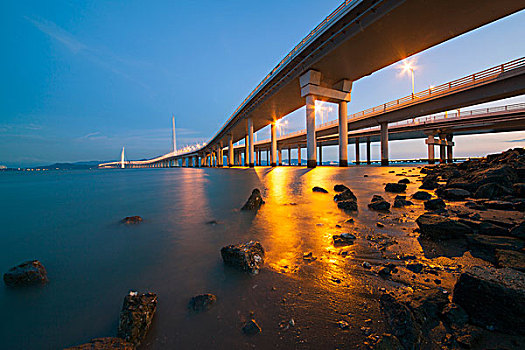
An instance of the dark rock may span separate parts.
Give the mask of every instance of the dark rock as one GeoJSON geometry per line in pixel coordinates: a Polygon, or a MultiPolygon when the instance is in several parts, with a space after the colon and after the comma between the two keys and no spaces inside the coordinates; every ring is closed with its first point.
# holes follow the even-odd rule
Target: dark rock
{"type": "Polygon", "coordinates": [[[40,261],[36,260],[27,261],[17,266],[13,267],[6,272],[3,276],[4,281],[7,286],[28,286],[33,285],[44,284],[48,282],[47,273],[44,267],[40,261]]]}
{"type": "Polygon", "coordinates": [[[362,267],[366,269],[371,269],[371,264],[369,262],[365,261],[362,263],[362,267]]]}
{"type": "Polygon", "coordinates": [[[515,183],[514,185],[513,183],[513,188],[515,196],[522,198],[525,198],[525,183],[515,183]]]}
{"type": "Polygon", "coordinates": [[[380,335],[378,340],[373,349],[376,350],[404,350],[403,345],[402,347],[401,343],[398,338],[393,335],[389,334],[384,334],[380,335]]]}
{"type": "Polygon", "coordinates": [[[325,189],[321,187],[316,186],[312,188],[312,191],[315,192],[323,193],[327,193],[329,192],[325,189]]]}
{"type": "Polygon", "coordinates": [[[432,196],[430,193],[423,191],[418,191],[412,195],[413,200],[414,199],[421,200],[428,200],[433,197],[432,196]]]}
{"type": "Polygon", "coordinates": [[[248,335],[254,335],[259,333],[263,330],[261,328],[254,319],[251,319],[245,323],[242,328],[243,333],[247,334],[248,335]]]}
{"type": "Polygon", "coordinates": [[[348,190],[350,189],[346,186],[342,184],[336,184],[334,187],[334,191],[337,192],[343,192],[347,190],[348,190]]]}
{"type": "Polygon", "coordinates": [[[482,203],[473,201],[469,201],[465,203],[465,206],[471,209],[478,210],[485,210],[487,209],[482,203]]]}
{"type": "Polygon", "coordinates": [[[334,196],[334,201],[338,202],[341,201],[346,201],[351,200],[356,201],[357,199],[357,198],[350,189],[346,189],[346,190],[334,196]]]}
{"type": "Polygon", "coordinates": [[[407,304],[412,312],[416,321],[421,325],[424,330],[427,330],[433,328],[438,325],[440,316],[445,306],[449,303],[448,294],[443,293],[440,289],[431,289],[429,290],[421,290],[416,292],[408,298],[407,304]]]}
{"type": "Polygon", "coordinates": [[[514,210],[514,205],[512,202],[495,200],[490,200],[492,201],[488,201],[484,202],[484,206],[489,209],[500,210],[514,210]]]}
{"type": "Polygon", "coordinates": [[[401,207],[413,205],[413,202],[409,201],[406,200],[406,196],[397,195],[394,200],[394,204],[393,207],[396,208],[401,208],[401,207]]]}
{"type": "Polygon", "coordinates": [[[346,211],[357,211],[358,209],[357,202],[354,200],[344,200],[346,201],[341,201],[337,202],[337,204],[338,208],[343,210],[346,211]]]}
{"type": "Polygon", "coordinates": [[[379,299],[382,311],[386,314],[387,320],[392,333],[395,336],[400,340],[405,349],[413,350],[418,349],[422,339],[422,335],[421,326],[416,321],[412,313],[406,305],[398,300],[390,294],[383,294],[379,299]]]}
{"type": "Polygon", "coordinates": [[[425,213],[417,218],[416,221],[421,232],[422,237],[434,240],[458,238],[461,238],[465,235],[473,232],[471,228],[457,220],[448,218],[435,214],[425,213]]]}
{"type": "Polygon", "coordinates": [[[510,195],[514,192],[512,190],[497,183],[489,183],[482,185],[478,188],[474,194],[474,198],[486,198],[490,199],[499,198],[503,197],[507,195],[510,195]]]}
{"type": "Polygon", "coordinates": [[[459,201],[464,200],[468,197],[472,196],[470,195],[472,194],[468,191],[463,189],[457,188],[446,188],[442,193],[442,197],[448,200],[454,201],[459,200],[459,201]]]}
{"type": "Polygon", "coordinates": [[[522,250],[525,246],[525,241],[514,237],[494,236],[476,234],[467,235],[467,237],[469,248],[472,254],[473,255],[489,261],[494,262],[496,249],[509,250],[522,250]]]}
{"type": "Polygon", "coordinates": [[[384,200],[384,198],[378,195],[374,195],[371,201],[372,202],[368,204],[368,208],[378,211],[388,211],[390,208],[390,203],[384,200]]]}
{"type": "Polygon", "coordinates": [[[398,183],[403,184],[409,184],[410,182],[411,181],[407,178],[404,178],[400,180],[399,179],[398,183]]]}
{"type": "Polygon", "coordinates": [[[225,264],[233,266],[241,270],[249,272],[253,274],[257,274],[264,263],[265,252],[261,244],[256,241],[250,241],[250,242],[243,244],[225,246],[221,250],[221,255],[225,264]]]}
{"type": "Polygon", "coordinates": [[[138,224],[142,222],[143,220],[143,218],[139,216],[129,216],[131,217],[126,217],[120,221],[122,222],[120,223],[127,224],[138,224]]]}
{"type": "Polygon", "coordinates": [[[468,321],[468,315],[462,307],[457,304],[453,303],[448,303],[444,308],[442,312],[442,316],[445,321],[450,327],[455,328],[460,328],[464,326],[468,321]]]}
{"type": "Polygon", "coordinates": [[[385,190],[386,192],[399,193],[406,191],[407,185],[404,183],[387,183],[385,187],[385,190]]]}
{"type": "Polygon", "coordinates": [[[456,341],[460,346],[461,348],[472,349],[476,349],[478,342],[482,335],[481,329],[475,326],[471,325],[467,325],[458,331],[456,335],[456,341]]]}
{"type": "Polygon", "coordinates": [[[500,226],[494,224],[490,222],[481,222],[478,228],[477,227],[478,233],[485,235],[504,236],[508,236],[509,234],[509,230],[500,226]]]}
{"type": "Polygon", "coordinates": [[[415,273],[420,273],[423,269],[423,264],[419,263],[410,263],[406,265],[406,268],[411,271],[415,273]]]}
{"type": "Polygon", "coordinates": [[[147,333],[156,310],[157,300],[157,295],[154,293],[139,293],[131,290],[128,295],[124,298],[124,302],[120,313],[118,331],[118,336],[126,341],[131,343],[135,346],[139,346],[144,339],[147,333]]]}
{"type": "Polygon", "coordinates": [[[341,234],[332,236],[334,245],[353,245],[356,238],[356,236],[350,233],[343,233],[341,234]]]}
{"type": "Polygon", "coordinates": [[[498,267],[505,267],[512,268],[519,271],[525,272],[525,253],[518,251],[497,249],[496,248],[495,253],[496,263],[498,267]]]}
{"type": "Polygon", "coordinates": [[[522,221],[522,222],[511,229],[509,233],[511,235],[509,236],[517,237],[523,239],[525,239],[525,221],[522,221]]]}
{"type": "Polygon", "coordinates": [[[444,209],[446,206],[445,202],[441,199],[439,198],[435,198],[437,199],[431,199],[424,202],[424,206],[425,210],[432,211],[444,209]]]}
{"type": "Polygon", "coordinates": [[[377,221],[376,226],[380,228],[384,228],[384,224],[380,222],[378,222],[377,221]]]}
{"type": "Polygon", "coordinates": [[[135,350],[134,344],[127,342],[121,338],[113,337],[106,337],[102,338],[96,338],[92,340],[88,343],[71,347],[66,348],[63,350],[135,350]]]}
{"type": "Polygon", "coordinates": [[[215,295],[211,294],[201,294],[203,295],[198,295],[194,297],[192,297],[189,303],[189,308],[197,312],[207,311],[212,308],[216,301],[217,301],[217,297],[215,295]]]}
{"type": "Polygon", "coordinates": [[[472,323],[485,327],[493,328],[504,333],[525,335],[525,274],[515,270],[507,268],[498,269],[490,268],[473,267],[461,274],[454,288],[453,302],[462,306],[469,316],[472,323]]]}
{"type": "Polygon", "coordinates": [[[437,178],[438,177],[431,176],[427,176],[423,181],[421,186],[418,188],[428,190],[433,190],[437,188],[438,187],[437,178]]]}
{"type": "Polygon", "coordinates": [[[242,210],[257,210],[265,203],[262,197],[260,190],[256,188],[252,192],[249,198],[245,204],[241,209],[242,210]]]}

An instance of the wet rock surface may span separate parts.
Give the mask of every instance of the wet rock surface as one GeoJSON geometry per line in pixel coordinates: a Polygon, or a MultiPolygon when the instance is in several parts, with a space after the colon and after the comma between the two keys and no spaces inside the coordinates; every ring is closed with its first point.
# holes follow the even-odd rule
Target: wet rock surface
{"type": "Polygon", "coordinates": [[[191,298],[188,307],[192,310],[196,312],[200,312],[207,311],[213,307],[217,300],[217,298],[215,295],[207,293],[208,294],[202,294],[191,298]]]}
{"type": "Polygon", "coordinates": [[[397,195],[394,200],[394,204],[393,207],[396,208],[402,208],[406,206],[410,206],[414,204],[412,201],[406,200],[406,196],[397,195]]]}
{"type": "Polygon", "coordinates": [[[255,319],[250,319],[244,324],[242,328],[242,332],[247,335],[254,335],[259,333],[263,331],[262,330],[260,326],[258,324],[255,319]]]}
{"type": "Polygon", "coordinates": [[[127,342],[121,338],[113,337],[105,337],[103,338],[96,338],[92,340],[88,343],[67,348],[63,350],[135,350],[136,348],[134,344],[127,342]]]}
{"type": "Polygon", "coordinates": [[[428,200],[433,197],[432,196],[430,193],[423,191],[418,191],[412,195],[413,200],[414,199],[421,200],[428,200]]]}
{"type": "Polygon", "coordinates": [[[314,192],[323,193],[327,193],[329,192],[325,189],[321,187],[316,186],[312,188],[313,193],[314,192]]]}
{"type": "Polygon", "coordinates": [[[349,188],[343,184],[337,184],[335,185],[334,186],[334,191],[337,192],[343,192],[347,190],[349,190],[349,188]]]}
{"type": "Polygon", "coordinates": [[[132,225],[141,223],[142,221],[143,223],[143,218],[139,216],[129,216],[131,217],[126,217],[123,219],[121,221],[122,224],[132,225]]]}
{"type": "Polygon", "coordinates": [[[144,339],[149,329],[156,310],[157,302],[157,295],[154,293],[142,293],[131,291],[124,299],[122,309],[120,313],[119,320],[118,331],[117,335],[121,338],[135,346],[139,346],[144,339]]]}
{"type": "Polygon", "coordinates": [[[446,205],[446,204],[441,198],[437,198],[435,199],[431,199],[424,202],[424,206],[425,210],[431,211],[442,210],[440,209],[445,209],[446,205]]]}
{"type": "Polygon", "coordinates": [[[260,190],[256,188],[252,192],[249,198],[242,208],[241,209],[241,210],[248,211],[255,211],[257,210],[265,203],[262,197],[260,190]]]}
{"type": "Polygon", "coordinates": [[[380,211],[388,211],[390,208],[390,203],[387,202],[383,197],[378,195],[374,195],[371,200],[372,201],[368,204],[368,208],[373,210],[380,211]]]}
{"type": "Polygon", "coordinates": [[[351,200],[352,201],[356,201],[357,199],[357,198],[353,192],[349,189],[347,188],[342,192],[334,196],[334,201],[338,202],[343,201],[347,201],[351,200]]]}
{"type": "Polygon", "coordinates": [[[406,191],[407,187],[406,183],[387,183],[385,187],[385,191],[388,192],[397,193],[401,193],[405,191],[406,191]]]}
{"type": "Polygon", "coordinates": [[[344,200],[346,201],[341,201],[337,202],[337,207],[342,210],[351,212],[352,211],[357,211],[358,209],[357,201],[353,200],[344,200]]]}
{"type": "Polygon", "coordinates": [[[232,266],[252,274],[258,274],[264,262],[265,251],[260,243],[256,241],[250,241],[244,244],[232,245],[226,246],[221,249],[221,255],[225,264],[232,266]]]}
{"type": "Polygon", "coordinates": [[[46,270],[40,261],[36,260],[30,260],[32,261],[27,261],[8,270],[3,276],[4,282],[7,286],[14,287],[18,287],[36,285],[40,285],[44,284],[48,282],[47,274],[46,270]]]}
{"type": "Polygon", "coordinates": [[[429,239],[438,240],[456,238],[463,238],[465,235],[473,232],[471,228],[458,220],[445,217],[438,214],[425,213],[417,218],[416,222],[418,225],[422,236],[429,239]]]}

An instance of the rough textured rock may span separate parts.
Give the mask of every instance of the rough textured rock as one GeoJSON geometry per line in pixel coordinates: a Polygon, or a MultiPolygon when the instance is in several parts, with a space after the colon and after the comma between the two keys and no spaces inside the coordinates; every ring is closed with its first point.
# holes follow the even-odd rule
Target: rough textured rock
{"type": "Polygon", "coordinates": [[[515,210],[513,202],[496,200],[492,200],[490,201],[486,201],[482,204],[487,208],[489,209],[500,210],[515,210]]]}
{"type": "Polygon", "coordinates": [[[515,270],[507,268],[498,269],[490,268],[473,267],[461,274],[454,288],[453,302],[459,304],[468,314],[472,323],[485,327],[493,328],[504,333],[525,335],[525,274],[515,270]]]}
{"type": "Polygon", "coordinates": [[[383,294],[379,299],[382,311],[386,314],[387,320],[392,334],[400,340],[405,349],[413,350],[414,349],[418,349],[422,338],[421,326],[416,321],[413,314],[407,306],[389,294],[383,294]]]}
{"type": "Polygon", "coordinates": [[[390,203],[389,203],[382,197],[378,195],[374,195],[371,200],[371,203],[368,204],[368,208],[378,211],[388,211],[390,208],[390,203]]]}
{"type": "Polygon", "coordinates": [[[316,186],[312,188],[313,193],[314,192],[323,193],[327,193],[329,192],[325,189],[321,187],[316,186]]]}
{"type": "Polygon", "coordinates": [[[495,252],[496,263],[498,267],[506,267],[525,272],[525,253],[519,251],[496,249],[495,252]]]}
{"type": "Polygon", "coordinates": [[[522,221],[521,223],[515,226],[510,230],[509,234],[514,237],[519,237],[517,238],[525,239],[525,221],[522,221]]]}
{"type": "Polygon", "coordinates": [[[414,199],[421,200],[428,200],[433,197],[432,196],[430,193],[423,191],[418,191],[412,195],[413,200],[414,199]]]}
{"type": "Polygon", "coordinates": [[[443,309],[442,313],[442,317],[449,326],[453,328],[461,328],[467,323],[469,319],[468,315],[462,307],[457,304],[453,303],[448,303],[443,309]]]}
{"type": "Polygon", "coordinates": [[[335,245],[353,245],[356,238],[356,236],[350,233],[343,233],[341,234],[332,236],[334,246],[335,245]]]}
{"type": "Polygon", "coordinates": [[[6,272],[3,276],[4,281],[7,286],[28,286],[33,285],[44,284],[48,282],[47,273],[44,267],[40,261],[36,260],[27,261],[17,266],[13,267],[6,272]]]}
{"type": "Polygon", "coordinates": [[[425,210],[432,211],[444,209],[446,206],[445,202],[441,199],[439,198],[435,198],[437,199],[431,199],[424,202],[424,206],[425,210]]]}
{"type": "Polygon", "coordinates": [[[500,198],[513,193],[512,189],[503,186],[497,183],[488,183],[481,186],[475,191],[474,196],[476,198],[486,198],[491,199],[500,198]]]}
{"type": "Polygon", "coordinates": [[[374,346],[373,350],[404,350],[403,345],[402,347],[401,343],[398,338],[393,335],[389,334],[382,334],[377,342],[374,346]]]}
{"type": "Polygon", "coordinates": [[[407,178],[404,178],[400,180],[399,179],[398,183],[403,184],[409,184],[410,182],[411,181],[407,178]]]}
{"type": "Polygon", "coordinates": [[[142,222],[143,220],[143,218],[139,216],[129,216],[131,217],[126,217],[120,221],[122,222],[120,223],[127,224],[138,224],[142,222]]]}
{"type": "Polygon", "coordinates": [[[340,201],[344,201],[351,200],[356,201],[357,199],[357,198],[350,189],[346,189],[346,190],[334,196],[334,201],[338,202],[340,201]]]}
{"type": "Polygon", "coordinates": [[[342,184],[336,184],[334,187],[334,191],[337,192],[343,192],[347,190],[348,190],[350,189],[346,186],[342,184]]]}
{"type": "Polygon", "coordinates": [[[263,330],[261,328],[254,319],[250,319],[243,325],[242,329],[243,333],[244,333],[248,335],[254,335],[259,333],[263,330]]]}
{"type": "Polygon", "coordinates": [[[458,201],[465,200],[466,198],[471,196],[470,192],[464,189],[456,188],[447,188],[442,191],[441,197],[452,201],[458,201]]]}
{"type": "Polygon", "coordinates": [[[525,183],[523,182],[519,183],[517,183],[513,185],[513,189],[515,196],[521,198],[525,198],[525,183]]]}
{"type": "Polygon", "coordinates": [[[397,195],[394,200],[394,204],[393,207],[396,208],[401,208],[407,206],[413,205],[413,202],[409,201],[406,200],[406,196],[397,195]]]}
{"type": "Polygon", "coordinates": [[[262,197],[260,190],[256,188],[252,192],[249,198],[242,208],[240,209],[243,210],[257,210],[265,203],[262,197]]]}
{"type": "Polygon", "coordinates": [[[427,175],[423,181],[421,186],[419,187],[420,189],[433,190],[437,188],[438,186],[437,180],[437,176],[435,176],[427,175]]]}
{"type": "Polygon", "coordinates": [[[216,303],[217,299],[215,295],[206,293],[208,294],[206,294],[198,295],[194,297],[192,297],[188,305],[191,310],[198,312],[206,311],[212,308],[215,303],[216,303]]]}
{"type": "Polygon", "coordinates": [[[138,347],[144,339],[149,329],[151,322],[156,310],[157,302],[157,295],[154,293],[142,293],[131,291],[124,299],[122,309],[120,313],[118,331],[118,336],[126,341],[131,343],[138,347]]]}
{"type": "Polygon", "coordinates": [[[465,237],[467,237],[469,248],[472,254],[486,260],[493,262],[495,261],[495,255],[496,249],[509,250],[522,250],[525,246],[525,241],[514,237],[497,236],[493,236],[477,234],[470,234],[465,237]]]}
{"type": "Polygon", "coordinates": [[[92,340],[88,343],[71,347],[64,349],[65,350],[135,350],[135,346],[131,343],[127,342],[121,338],[113,337],[105,337],[103,338],[96,338],[92,340]]]}
{"type": "Polygon", "coordinates": [[[264,263],[265,252],[261,244],[256,241],[250,241],[250,242],[243,244],[225,246],[221,250],[221,255],[225,264],[233,266],[241,270],[249,272],[253,274],[257,274],[264,263]]]}
{"type": "Polygon", "coordinates": [[[337,204],[338,208],[343,210],[346,211],[357,211],[358,209],[357,202],[354,200],[344,200],[346,201],[341,201],[337,202],[337,204]]]}
{"type": "Polygon", "coordinates": [[[404,183],[387,183],[385,187],[385,190],[386,192],[399,193],[406,191],[407,185],[404,183]]]}
{"type": "Polygon", "coordinates": [[[470,227],[454,219],[447,218],[439,215],[429,213],[425,213],[417,218],[416,221],[421,232],[422,237],[434,240],[458,238],[462,238],[467,234],[474,232],[470,227]]]}

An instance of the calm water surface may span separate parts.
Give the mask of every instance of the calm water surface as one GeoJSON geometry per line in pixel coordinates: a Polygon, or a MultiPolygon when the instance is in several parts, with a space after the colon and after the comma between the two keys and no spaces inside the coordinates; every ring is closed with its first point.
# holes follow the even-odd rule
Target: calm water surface
{"type": "MultiPolygon", "coordinates": [[[[95,337],[115,336],[123,297],[130,290],[158,292],[159,304],[152,328],[142,349],[180,348],[185,349],[240,348],[318,348],[324,334],[331,334],[330,346],[360,344],[361,340],[352,339],[352,330],[332,338],[333,325],[338,319],[348,317],[362,321],[375,312],[366,302],[369,298],[367,277],[353,272],[353,265],[332,246],[331,237],[334,233],[351,232],[344,223],[350,216],[340,211],[332,200],[334,183],[345,183],[357,194],[360,210],[354,217],[363,236],[377,220],[377,214],[366,209],[372,195],[378,193],[392,202],[395,195],[384,194],[383,182],[399,180],[387,171],[401,168],[355,167],[345,169],[322,167],[312,170],[295,167],[265,168],[251,169],[143,169],[0,173],[0,222],[0,272],[28,259],[39,259],[47,269],[50,282],[46,286],[22,289],[0,288],[0,349],[57,349],[86,342],[95,337]],[[267,265],[258,277],[247,276],[223,265],[220,254],[223,245],[259,239],[267,251],[267,265]],[[186,310],[190,296],[206,292],[217,294],[219,303],[209,312],[195,315],[186,310]],[[267,204],[256,214],[238,211],[255,187],[261,188],[267,204]],[[264,332],[256,337],[245,337],[239,330],[252,311],[264,332]],[[132,227],[119,224],[119,220],[130,215],[142,215],[144,223],[132,227]],[[279,322],[295,319],[296,328],[285,331],[279,322]],[[306,264],[301,255],[311,251],[318,260],[306,264]],[[311,193],[312,186],[324,186],[331,194],[311,193]],[[218,220],[218,225],[208,224],[209,220],[218,220]]],[[[356,259],[366,253],[366,244],[347,250],[356,259]]]]}

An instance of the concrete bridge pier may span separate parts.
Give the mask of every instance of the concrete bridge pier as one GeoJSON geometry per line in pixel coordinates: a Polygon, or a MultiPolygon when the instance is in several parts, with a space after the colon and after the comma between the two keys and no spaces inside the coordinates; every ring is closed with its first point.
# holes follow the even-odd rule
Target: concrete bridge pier
{"type": "Polygon", "coordinates": [[[278,151],[278,165],[281,166],[282,166],[282,149],[279,148],[278,151]]]}
{"type": "Polygon", "coordinates": [[[320,144],[318,146],[319,160],[319,164],[321,167],[322,163],[322,145],[320,144]]]}
{"type": "Polygon", "coordinates": [[[315,119],[315,97],[312,95],[308,95],[306,98],[306,117],[307,139],[307,168],[316,168],[316,142],[315,119]]]}
{"type": "Polygon", "coordinates": [[[234,165],[234,158],[233,139],[233,135],[231,134],[229,135],[228,148],[228,166],[231,167],[234,165]]]}
{"type": "Polygon", "coordinates": [[[442,164],[446,163],[446,135],[444,134],[439,134],[440,152],[440,163],[442,164]]]}
{"type": "Polygon", "coordinates": [[[381,123],[380,124],[380,137],[381,159],[381,166],[385,166],[389,165],[389,160],[388,139],[388,124],[387,122],[383,122],[381,123]]]}
{"type": "Polygon", "coordinates": [[[371,164],[371,142],[370,137],[367,137],[366,147],[367,159],[367,164],[371,164]]]}
{"type": "Polygon", "coordinates": [[[254,166],[258,166],[260,165],[260,161],[259,152],[258,150],[255,150],[255,159],[254,166]]]}
{"type": "Polygon", "coordinates": [[[271,166],[274,167],[277,165],[277,144],[276,129],[275,120],[271,125],[271,166]]]}
{"type": "Polygon", "coordinates": [[[429,164],[433,164],[435,163],[434,144],[434,135],[432,134],[430,135],[428,135],[428,139],[426,141],[428,148],[428,162],[429,164]]]}
{"type": "Polygon", "coordinates": [[[288,166],[291,166],[291,148],[288,148],[288,166]]]}
{"type": "Polygon", "coordinates": [[[347,101],[341,101],[338,108],[339,120],[339,167],[348,167],[348,138],[347,109],[347,101]]]}
{"type": "Polygon", "coordinates": [[[453,134],[448,134],[446,135],[447,147],[447,163],[453,163],[453,141],[452,143],[453,138],[453,134]]]}
{"type": "Polygon", "coordinates": [[[360,146],[359,142],[360,140],[361,139],[357,138],[355,140],[355,155],[356,161],[355,159],[355,164],[358,165],[360,164],[360,146]]]}
{"type": "Polygon", "coordinates": [[[298,166],[301,166],[302,161],[301,160],[301,145],[298,145],[297,152],[298,150],[298,166]]]}
{"type": "Polygon", "coordinates": [[[253,122],[252,118],[248,118],[247,121],[247,125],[248,143],[249,141],[248,150],[248,163],[249,167],[254,167],[254,131],[253,122]]]}

